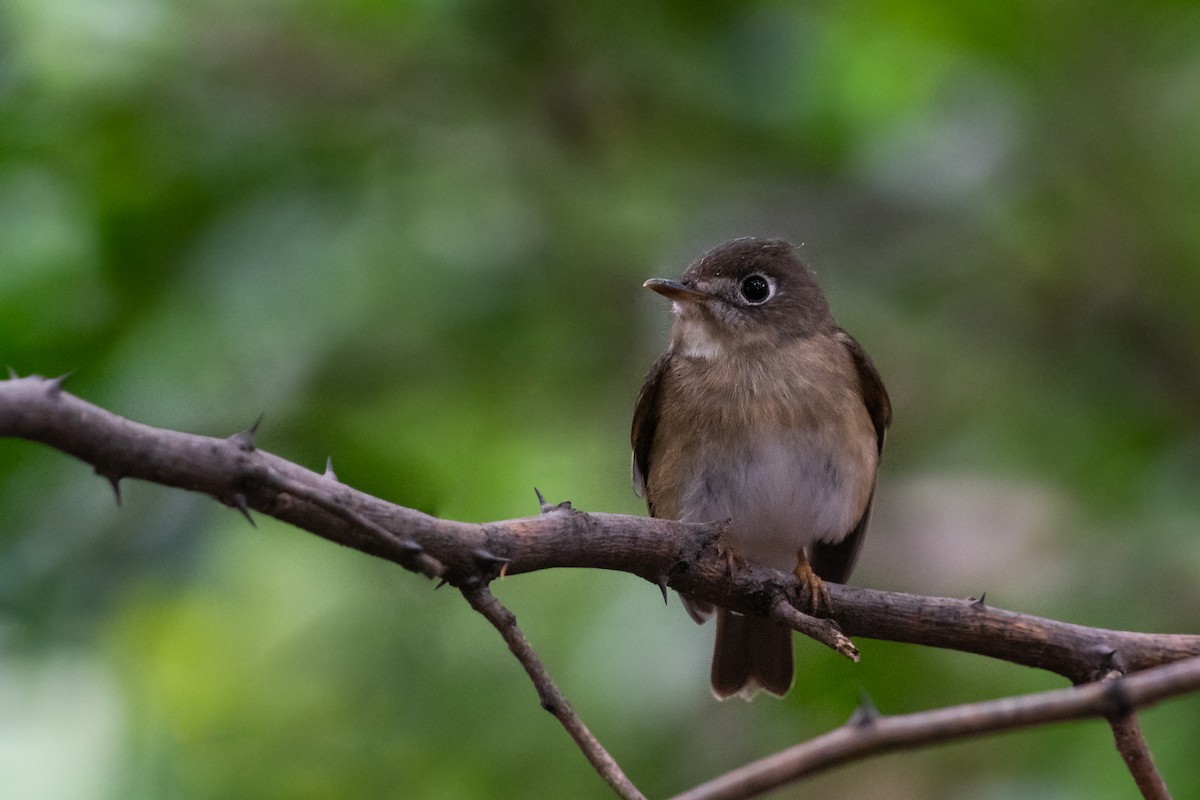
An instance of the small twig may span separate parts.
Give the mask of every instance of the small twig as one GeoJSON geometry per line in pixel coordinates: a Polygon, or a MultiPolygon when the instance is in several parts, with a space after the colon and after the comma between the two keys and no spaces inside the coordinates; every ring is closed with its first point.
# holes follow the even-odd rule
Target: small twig
{"type": "Polygon", "coordinates": [[[785,597],[778,597],[771,607],[771,618],[813,639],[857,663],[860,659],[860,653],[852,641],[844,635],[833,620],[814,617],[799,611],[785,597]]]}
{"type": "Polygon", "coordinates": [[[575,712],[556,685],[517,625],[515,616],[494,597],[485,584],[474,588],[464,588],[462,592],[467,601],[497,629],[532,681],[538,693],[541,706],[555,716],[575,741],[593,767],[624,800],[645,800],[644,796],[628,778],[575,712]]]}
{"type": "Polygon", "coordinates": [[[1145,800],[1170,800],[1171,794],[1153,760],[1133,707],[1127,701],[1123,684],[1119,682],[1124,675],[1119,658],[1102,680],[1109,683],[1111,708],[1107,716],[1117,749],[1145,800]]]}
{"type": "Polygon", "coordinates": [[[1200,689],[1200,656],[1125,677],[1068,688],[905,715],[887,716],[857,714],[836,730],[730,772],[677,796],[674,800],[744,800],[852,760],[860,760],[868,756],[1042,724],[1114,714],[1119,710],[1145,707],[1163,699],[1200,689]]]}
{"type": "Polygon", "coordinates": [[[1136,714],[1131,712],[1113,717],[1109,720],[1117,749],[1128,768],[1137,786],[1145,800],[1171,800],[1171,794],[1161,774],[1155,764],[1139,724],[1136,714]]]}

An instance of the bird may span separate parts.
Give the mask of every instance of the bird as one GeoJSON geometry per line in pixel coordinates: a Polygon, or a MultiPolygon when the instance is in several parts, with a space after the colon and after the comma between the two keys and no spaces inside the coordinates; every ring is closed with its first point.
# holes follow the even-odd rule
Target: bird
{"type": "MultiPolygon", "coordinates": [[[[816,279],[786,240],[746,237],[719,244],[689,265],[678,280],[652,278],[643,285],[670,300],[673,318],[667,346],[651,366],[636,401],[631,430],[633,489],[645,499],[650,516],[693,522],[726,521],[721,546],[733,563],[741,561],[793,572],[806,587],[815,607],[831,605],[823,582],[845,583],[856,563],[869,522],[886,432],[891,423],[891,403],[878,370],[856,339],[837,325],[816,279]]],[[[683,595],[685,610],[699,624],[716,614],[716,635],[710,676],[712,692],[719,700],[738,695],[749,700],[762,690],[782,698],[789,691],[794,677],[791,630],[766,617],[744,615],[683,595]]]]}

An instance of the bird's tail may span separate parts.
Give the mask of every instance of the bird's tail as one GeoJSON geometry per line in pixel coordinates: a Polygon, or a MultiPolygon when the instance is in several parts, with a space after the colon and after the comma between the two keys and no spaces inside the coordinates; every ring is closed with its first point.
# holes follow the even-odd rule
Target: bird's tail
{"type": "Polygon", "coordinates": [[[749,700],[761,689],[778,696],[784,696],[792,685],[794,675],[792,651],[791,631],[768,618],[743,615],[720,608],[717,612],[717,632],[711,674],[712,691],[718,699],[725,699],[735,694],[749,700]]]}

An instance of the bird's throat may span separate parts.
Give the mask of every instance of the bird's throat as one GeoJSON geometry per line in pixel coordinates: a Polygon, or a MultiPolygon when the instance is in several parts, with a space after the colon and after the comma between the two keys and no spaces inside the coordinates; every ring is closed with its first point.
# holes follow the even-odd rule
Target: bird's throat
{"type": "Polygon", "coordinates": [[[684,357],[708,361],[720,358],[725,349],[720,339],[703,320],[680,314],[675,321],[672,333],[672,340],[676,353],[684,357]]]}

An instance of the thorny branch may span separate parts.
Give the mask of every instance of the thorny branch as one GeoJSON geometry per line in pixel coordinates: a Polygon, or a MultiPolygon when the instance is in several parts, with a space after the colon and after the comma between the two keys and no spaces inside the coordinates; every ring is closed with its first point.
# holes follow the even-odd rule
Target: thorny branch
{"type": "MultiPolygon", "coordinates": [[[[1200,658],[1195,657],[1133,675],[1062,689],[905,715],[882,716],[872,708],[861,708],[841,728],[742,767],[676,796],[673,800],[739,800],[760,795],[785,784],[867,756],[1036,725],[1099,716],[1128,716],[1133,708],[1146,706],[1167,698],[1200,690],[1200,658]]],[[[1148,793],[1138,781],[1146,798],[1170,797],[1160,779],[1161,794],[1148,793]]]]}
{"type": "Polygon", "coordinates": [[[463,594],[472,607],[481,614],[500,632],[514,655],[522,665],[536,687],[542,707],[556,717],[572,737],[593,767],[624,800],[646,800],[578,716],[551,678],[533,649],[517,626],[515,616],[494,597],[485,585],[472,589],[464,589],[463,594]]]}
{"type": "MultiPolygon", "coordinates": [[[[444,520],[367,495],[339,482],[329,467],[320,475],[257,448],[254,439],[257,425],[223,440],[151,427],[122,418],[65,392],[60,379],[12,376],[0,384],[0,436],[38,441],[81,459],[111,483],[120,502],[120,480],[134,478],[207,494],[251,518],[250,509],[272,516],[322,537],[455,586],[500,630],[531,676],[543,699],[558,693],[529,648],[527,661],[513,642],[525,642],[516,627],[484,612],[501,608],[486,601],[486,586],[493,578],[555,567],[587,567],[623,571],[642,577],[666,592],[667,587],[742,613],[769,615],[855,660],[858,652],[847,636],[859,636],[962,650],[1056,672],[1077,684],[1094,681],[1112,672],[1132,673],[1200,654],[1200,636],[1127,632],[1080,626],[988,607],[980,600],[927,597],[828,584],[834,610],[830,619],[817,619],[799,611],[801,589],[792,575],[748,564],[732,571],[717,547],[722,528],[720,523],[700,524],[573,510],[569,503],[545,504],[539,516],[478,525],[444,520]]],[[[592,738],[593,750],[580,739],[585,729],[563,701],[560,719],[604,776],[621,793],[620,771],[606,773],[597,762],[611,759],[592,738]]],[[[1135,753],[1140,736],[1125,735],[1114,725],[1118,745],[1130,766],[1154,773],[1152,762],[1135,753]]]]}

